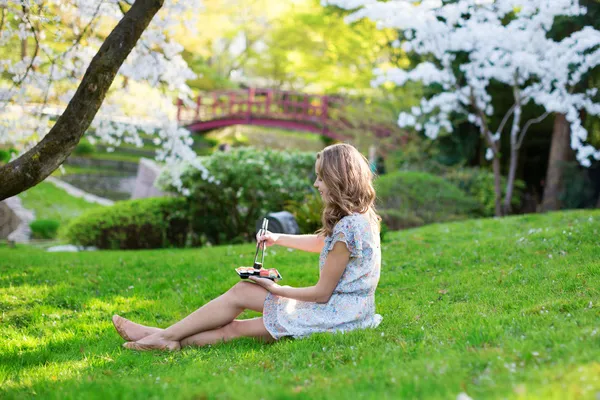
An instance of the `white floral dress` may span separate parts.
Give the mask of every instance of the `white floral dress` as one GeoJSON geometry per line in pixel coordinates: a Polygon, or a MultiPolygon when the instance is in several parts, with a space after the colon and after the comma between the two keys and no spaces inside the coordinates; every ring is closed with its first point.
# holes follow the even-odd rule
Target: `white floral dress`
{"type": "Polygon", "coordinates": [[[329,252],[337,241],[344,242],[351,253],[349,262],[329,301],[325,303],[306,302],[278,296],[268,293],[264,305],[263,320],[266,328],[273,338],[278,339],[285,336],[300,338],[318,332],[346,331],[370,327],[377,327],[383,318],[375,312],[375,292],[380,276],[381,253],[378,229],[372,228],[367,217],[357,212],[341,219],[334,227],[332,235],[325,238],[325,245],[320,255],[319,266],[321,271],[329,252]]]}

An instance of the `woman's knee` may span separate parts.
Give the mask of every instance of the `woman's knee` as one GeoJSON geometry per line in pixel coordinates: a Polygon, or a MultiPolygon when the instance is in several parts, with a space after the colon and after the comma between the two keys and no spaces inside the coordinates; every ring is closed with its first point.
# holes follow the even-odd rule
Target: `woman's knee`
{"type": "Polygon", "coordinates": [[[245,281],[241,281],[232,286],[229,290],[229,294],[233,301],[238,305],[242,306],[245,300],[248,296],[250,291],[255,288],[255,284],[245,281]]]}

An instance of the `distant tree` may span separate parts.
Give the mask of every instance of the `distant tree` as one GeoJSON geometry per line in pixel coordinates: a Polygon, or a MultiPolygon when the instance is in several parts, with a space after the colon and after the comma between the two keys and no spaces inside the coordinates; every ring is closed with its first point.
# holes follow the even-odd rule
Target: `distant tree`
{"type": "Polygon", "coordinates": [[[159,91],[174,93],[187,100],[190,92],[185,80],[194,76],[180,56],[181,46],[169,39],[169,32],[182,22],[172,17],[183,15],[199,5],[198,0],[183,3],[173,0],[166,0],[164,13],[158,14],[165,0],[137,0],[131,4],[126,1],[81,0],[37,1],[5,1],[0,4],[0,67],[4,73],[0,77],[0,144],[19,149],[21,153],[18,158],[0,167],[0,200],[13,196],[39,183],[62,164],[91,125],[97,138],[111,145],[118,145],[123,141],[141,145],[140,131],[155,135],[155,143],[163,145],[157,157],[168,162],[180,159],[191,159],[196,156],[190,148],[191,140],[187,131],[178,127],[169,111],[174,109],[171,98],[164,96],[161,104],[151,104],[147,95],[143,103],[154,108],[152,115],[162,121],[158,125],[138,124],[132,127],[110,121],[124,114],[119,104],[134,82],[143,82],[159,91]],[[50,106],[60,110],[69,103],[54,124],[46,111],[50,106]],[[122,18],[105,40],[103,34],[109,22],[122,18]],[[27,50],[18,55],[10,51],[18,42],[27,50]],[[94,118],[105,100],[109,102],[104,108],[104,118],[94,118]],[[118,71],[123,78],[118,85],[111,87],[118,71]]]}
{"type": "Polygon", "coordinates": [[[575,32],[558,41],[548,37],[556,17],[578,17],[587,11],[575,0],[483,0],[461,0],[449,2],[428,1],[416,2],[411,0],[387,2],[364,0],[332,0],[327,3],[358,9],[350,18],[350,22],[366,17],[378,22],[380,26],[402,30],[406,39],[402,48],[423,56],[423,61],[410,71],[398,68],[378,72],[380,76],[379,82],[391,81],[401,86],[410,81],[418,81],[441,90],[434,95],[421,101],[420,107],[414,107],[410,113],[400,113],[399,124],[403,127],[413,126],[435,140],[442,131],[453,132],[452,117],[460,114],[478,127],[488,147],[486,158],[491,159],[495,177],[496,215],[506,215],[510,211],[520,147],[531,125],[541,121],[553,113],[564,114],[571,128],[571,144],[580,163],[585,166],[591,165],[590,156],[600,160],[600,152],[585,142],[588,134],[581,122],[580,113],[584,111],[592,115],[600,115],[600,105],[597,101],[598,90],[581,88],[579,84],[585,75],[600,63],[600,32],[589,26],[575,32]],[[492,103],[497,93],[490,90],[492,83],[504,85],[512,91],[514,102],[497,126],[490,126],[491,116],[495,113],[492,103]],[[504,198],[502,197],[500,159],[500,137],[510,122],[510,147],[508,179],[504,198]],[[532,102],[543,108],[542,114],[527,121],[523,121],[523,107],[532,102]]]}

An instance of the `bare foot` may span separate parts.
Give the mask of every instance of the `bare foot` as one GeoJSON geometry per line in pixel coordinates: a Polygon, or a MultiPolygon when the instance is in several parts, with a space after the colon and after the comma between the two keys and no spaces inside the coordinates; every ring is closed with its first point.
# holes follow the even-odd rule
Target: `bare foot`
{"type": "Polygon", "coordinates": [[[113,325],[121,337],[126,340],[135,342],[153,334],[163,330],[159,328],[150,327],[135,323],[129,320],[118,315],[114,315],[112,318],[113,325]]]}
{"type": "Polygon", "coordinates": [[[127,342],[123,344],[123,347],[134,350],[142,351],[153,350],[164,350],[173,351],[180,350],[181,346],[179,341],[173,341],[162,338],[160,333],[156,333],[140,340],[135,342],[127,342]]]}

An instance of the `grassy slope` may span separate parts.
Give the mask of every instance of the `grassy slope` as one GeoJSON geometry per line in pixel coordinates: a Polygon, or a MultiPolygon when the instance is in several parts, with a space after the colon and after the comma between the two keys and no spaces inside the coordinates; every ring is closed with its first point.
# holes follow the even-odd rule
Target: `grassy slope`
{"type": "MultiPolygon", "coordinates": [[[[238,281],[232,268],[249,262],[253,256],[252,245],[174,251],[112,252],[78,254],[49,254],[24,248],[13,250],[0,247],[0,398],[20,398],[36,394],[45,398],[242,398],[247,399],[270,398],[428,398],[453,399],[462,391],[474,398],[595,398],[600,390],[600,211],[586,211],[437,225],[390,234],[384,247],[382,276],[377,294],[378,310],[385,318],[378,329],[334,335],[321,334],[302,340],[285,340],[269,346],[247,339],[202,349],[187,349],[178,353],[137,353],[120,349],[121,341],[110,325],[110,315],[117,312],[141,322],[163,326],[177,320],[238,281]]],[[[286,284],[297,286],[315,283],[317,256],[274,247],[276,254],[268,256],[267,263],[282,270],[286,284]]]]}
{"type": "Polygon", "coordinates": [[[100,207],[97,203],[90,203],[81,198],[77,198],[70,195],[64,190],[59,188],[48,182],[42,182],[23,193],[19,195],[25,207],[34,211],[36,219],[51,219],[59,221],[62,224],[79,215],[88,209],[100,207]]]}

